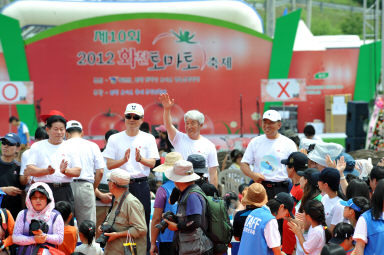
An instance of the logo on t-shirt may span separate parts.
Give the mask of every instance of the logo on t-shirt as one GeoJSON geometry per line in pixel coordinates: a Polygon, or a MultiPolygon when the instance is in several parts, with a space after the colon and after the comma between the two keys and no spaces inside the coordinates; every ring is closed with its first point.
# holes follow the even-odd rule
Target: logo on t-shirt
{"type": "Polygon", "coordinates": [[[278,169],[279,167],[279,161],[275,156],[271,155],[266,155],[262,157],[260,164],[260,168],[262,172],[272,172],[278,169]]]}

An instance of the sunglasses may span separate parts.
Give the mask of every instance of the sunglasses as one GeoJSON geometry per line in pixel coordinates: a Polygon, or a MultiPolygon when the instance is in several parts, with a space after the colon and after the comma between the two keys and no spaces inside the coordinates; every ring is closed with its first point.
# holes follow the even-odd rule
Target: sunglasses
{"type": "Polygon", "coordinates": [[[1,143],[2,141],[2,145],[3,145],[6,146],[4,145],[11,146],[16,146],[16,144],[14,144],[6,140],[2,140],[1,143]]]}
{"type": "Polygon", "coordinates": [[[133,118],[135,120],[140,120],[142,117],[138,115],[134,114],[127,114],[126,113],[125,118],[129,120],[133,118]]]}

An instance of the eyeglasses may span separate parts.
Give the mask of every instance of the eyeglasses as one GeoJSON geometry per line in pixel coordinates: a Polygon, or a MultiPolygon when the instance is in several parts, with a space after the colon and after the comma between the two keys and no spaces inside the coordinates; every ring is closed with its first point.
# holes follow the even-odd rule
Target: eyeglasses
{"type": "Polygon", "coordinates": [[[127,114],[126,113],[125,118],[129,120],[133,118],[135,120],[139,120],[143,117],[135,114],[127,114]]]}
{"type": "Polygon", "coordinates": [[[11,146],[15,146],[17,145],[10,142],[7,140],[2,140],[1,143],[2,141],[2,145],[3,145],[6,146],[4,145],[11,146]]]}

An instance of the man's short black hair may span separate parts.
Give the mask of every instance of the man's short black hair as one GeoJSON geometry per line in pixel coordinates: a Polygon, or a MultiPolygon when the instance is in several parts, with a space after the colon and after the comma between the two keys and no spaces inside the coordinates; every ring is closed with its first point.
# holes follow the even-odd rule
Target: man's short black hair
{"type": "Polygon", "coordinates": [[[66,201],[60,201],[55,204],[55,209],[60,212],[61,215],[64,221],[67,221],[69,217],[72,212],[72,207],[70,203],[66,201]]]}
{"type": "Polygon", "coordinates": [[[315,128],[311,125],[310,124],[305,126],[303,131],[304,135],[308,137],[308,136],[310,137],[315,135],[315,128]]]}
{"type": "Polygon", "coordinates": [[[49,137],[45,129],[46,128],[40,127],[38,127],[35,132],[35,140],[44,140],[49,138],[49,137]]]}
{"type": "Polygon", "coordinates": [[[47,122],[46,126],[49,128],[51,128],[53,124],[53,123],[58,122],[60,122],[64,124],[64,126],[66,126],[66,122],[65,118],[59,115],[53,115],[49,117],[46,122],[47,122]]]}
{"type": "Polygon", "coordinates": [[[19,121],[19,119],[17,117],[13,116],[12,115],[9,119],[9,123],[12,123],[14,121],[19,121]]]}

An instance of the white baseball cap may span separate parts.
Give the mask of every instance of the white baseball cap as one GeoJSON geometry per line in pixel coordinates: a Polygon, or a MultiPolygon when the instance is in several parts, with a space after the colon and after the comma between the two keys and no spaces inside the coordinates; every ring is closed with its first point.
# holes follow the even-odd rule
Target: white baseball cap
{"type": "Polygon", "coordinates": [[[79,122],[75,120],[71,120],[67,122],[66,125],[66,130],[70,129],[71,128],[81,128],[79,129],[83,130],[83,128],[80,122],[79,122]]]}
{"type": "Polygon", "coordinates": [[[144,116],[144,110],[142,106],[142,105],[135,103],[132,103],[128,104],[124,113],[125,114],[127,114],[132,113],[140,116],[144,116]]]}
{"type": "Polygon", "coordinates": [[[267,110],[263,115],[263,119],[268,119],[274,122],[279,121],[281,121],[281,116],[279,112],[275,110],[267,110]]]}

